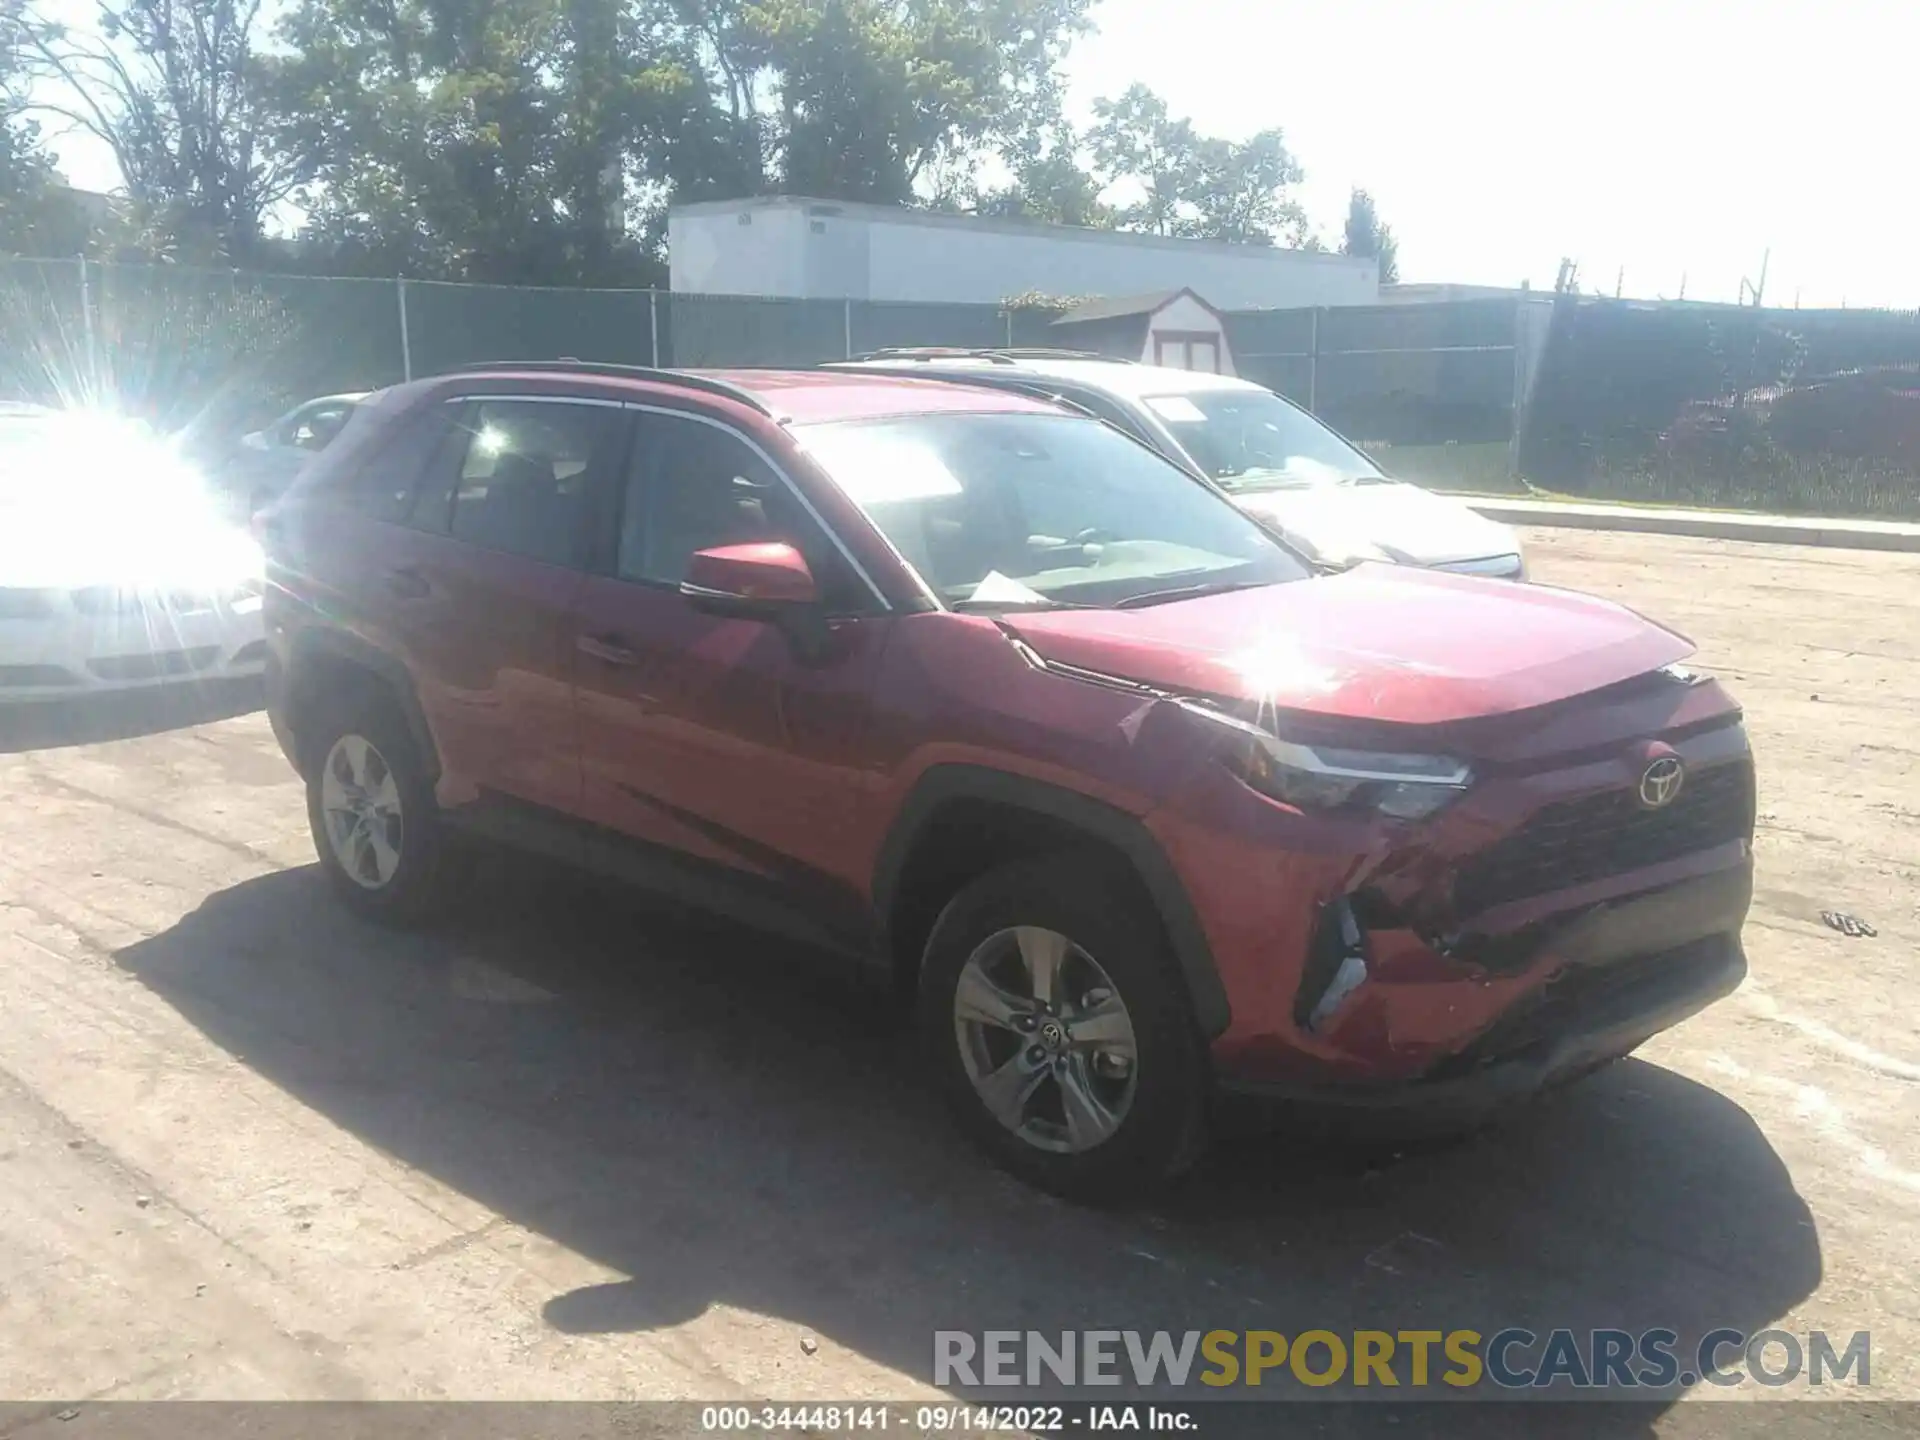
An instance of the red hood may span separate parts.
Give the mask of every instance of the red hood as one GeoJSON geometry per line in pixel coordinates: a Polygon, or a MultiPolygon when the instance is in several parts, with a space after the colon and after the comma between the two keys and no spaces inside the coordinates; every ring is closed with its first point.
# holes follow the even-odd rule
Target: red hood
{"type": "Polygon", "coordinates": [[[1691,654],[1691,642],[1612,602],[1558,589],[1370,563],[1334,576],[1128,610],[1065,610],[1006,615],[1003,622],[1048,660],[1178,691],[1260,702],[1279,708],[1408,724],[1438,724],[1521,710],[1572,697],[1643,674],[1691,654]]]}

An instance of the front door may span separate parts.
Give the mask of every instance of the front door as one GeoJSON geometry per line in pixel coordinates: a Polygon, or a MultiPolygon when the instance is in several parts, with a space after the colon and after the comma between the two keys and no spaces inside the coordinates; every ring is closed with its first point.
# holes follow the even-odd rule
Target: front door
{"type": "Polygon", "coordinates": [[[617,490],[611,523],[617,540],[601,574],[586,579],[575,606],[573,663],[587,816],[619,837],[636,864],[667,863],[679,882],[738,892],[739,904],[712,891],[702,896],[738,908],[765,901],[761,921],[802,920],[831,938],[857,941],[865,912],[856,836],[872,777],[862,763],[871,691],[890,624],[881,602],[842,557],[764,453],[736,430],[689,414],[641,411],[630,464],[617,490]],[[692,552],[715,546],[772,538],[793,543],[809,559],[828,615],[824,644],[801,644],[773,622],[710,616],[695,610],[677,591],[692,552]]]}

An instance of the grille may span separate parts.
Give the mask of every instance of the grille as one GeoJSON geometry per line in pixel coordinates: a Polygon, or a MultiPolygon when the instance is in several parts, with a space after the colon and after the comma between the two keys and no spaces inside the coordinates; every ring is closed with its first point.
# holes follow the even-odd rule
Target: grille
{"type": "Polygon", "coordinates": [[[1662,810],[1642,809],[1632,791],[1614,791],[1544,807],[1525,826],[1468,860],[1455,879],[1455,912],[1466,916],[1498,905],[1596,881],[1621,872],[1668,861],[1736,839],[1751,839],[1754,816],[1753,770],[1749,761],[1741,760],[1689,773],[1678,797],[1662,810]]]}
{"type": "Polygon", "coordinates": [[[88,662],[88,667],[98,678],[109,681],[134,681],[189,674],[204,668],[215,661],[221,652],[217,645],[186,650],[167,651],[99,659],[88,662]]]}
{"type": "Polygon", "coordinates": [[[67,670],[56,665],[24,664],[20,665],[0,665],[0,688],[46,688],[70,686],[76,683],[76,678],[67,670]]]}
{"type": "Polygon", "coordinates": [[[87,615],[150,612],[195,613],[213,608],[213,601],[209,593],[183,590],[158,591],[96,586],[75,591],[72,598],[76,609],[87,615]]]}
{"type": "Polygon", "coordinates": [[[47,590],[0,587],[0,619],[36,619],[50,617],[58,613],[57,592],[47,590]]]}
{"type": "Polygon", "coordinates": [[[1439,1064],[1429,1077],[1437,1079],[1465,1073],[1481,1065],[1516,1058],[1574,1035],[1591,1032],[1658,1010],[1677,997],[1697,991],[1727,973],[1734,941],[1729,935],[1712,935],[1662,953],[1568,970],[1549,982],[1532,1000],[1502,1018],[1467,1049],[1439,1064]]]}
{"type": "Polygon", "coordinates": [[[76,590],[72,596],[73,606],[83,614],[96,615],[117,613],[124,609],[136,609],[140,606],[137,593],[125,591],[110,586],[96,586],[76,590]]]}

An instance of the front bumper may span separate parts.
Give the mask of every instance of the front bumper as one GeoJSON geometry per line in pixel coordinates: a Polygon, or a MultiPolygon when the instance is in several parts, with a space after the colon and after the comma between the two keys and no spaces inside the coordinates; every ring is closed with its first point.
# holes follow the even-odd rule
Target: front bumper
{"type": "Polygon", "coordinates": [[[1450,1127],[1467,1125],[1617,1058],[1737,989],[1747,971],[1739,934],[1751,897],[1751,865],[1741,865],[1577,915],[1542,944],[1555,964],[1542,981],[1523,992],[1466,1046],[1436,1061],[1417,1077],[1379,1084],[1325,1083],[1222,1077],[1223,1092],[1350,1116],[1389,1116],[1450,1127]]]}
{"type": "MultiPolygon", "coordinates": [[[[258,676],[264,667],[266,652],[258,596],[129,596],[122,602],[88,604],[86,593],[36,592],[32,607],[39,613],[0,615],[0,702],[68,699],[189,682],[258,676]]],[[[29,608],[17,591],[10,596],[15,612],[29,608]]]]}
{"type": "Polygon", "coordinates": [[[1740,944],[1733,936],[1720,936],[1653,957],[1643,963],[1672,967],[1664,985],[1642,991],[1630,1003],[1596,1008],[1585,1021],[1527,1050],[1438,1077],[1380,1087],[1312,1087],[1272,1082],[1221,1080],[1219,1088],[1226,1095],[1296,1108],[1327,1119],[1390,1126],[1397,1131],[1468,1128],[1625,1055],[1656,1034],[1669,1029],[1737,989],[1748,969],[1740,944]]]}

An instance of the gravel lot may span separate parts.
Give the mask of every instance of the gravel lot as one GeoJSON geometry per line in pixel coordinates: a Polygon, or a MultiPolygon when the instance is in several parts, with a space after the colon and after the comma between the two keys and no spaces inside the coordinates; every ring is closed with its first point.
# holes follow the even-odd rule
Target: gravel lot
{"type": "MultiPolygon", "coordinates": [[[[10,1398],[911,1398],[926,1395],[935,1328],[1548,1328],[1872,1330],[1874,1393],[1920,1400],[1920,1033],[1910,983],[1920,915],[1920,557],[1543,530],[1527,536],[1539,578],[1619,598],[1686,631],[1746,703],[1761,771],[1760,877],[1745,990],[1627,1061],[1469,1144],[1373,1168],[1243,1136],[1155,1214],[1087,1214],[1024,1191],[957,1147],[876,1008],[782,946],[567,879],[505,866],[459,924],[427,937],[399,937],[350,922],[328,902],[312,861],[299,791],[260,716],[114,715],[13,730],[0,763],[0,1394],[10,1398]],[[1864,916],[1879,934],[1850,940],[1821,924],[1823,909],[1864,916]]],[[[1719,1434],[1725,1407],[1689,1404],[1606,1433],[1719,1434]]],[[[1318,1430],[1357,1426],[1348,1407],[1316,1407],[1318,1430]]]]}

